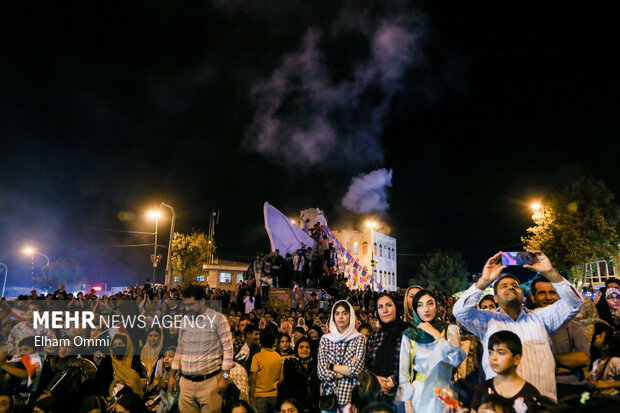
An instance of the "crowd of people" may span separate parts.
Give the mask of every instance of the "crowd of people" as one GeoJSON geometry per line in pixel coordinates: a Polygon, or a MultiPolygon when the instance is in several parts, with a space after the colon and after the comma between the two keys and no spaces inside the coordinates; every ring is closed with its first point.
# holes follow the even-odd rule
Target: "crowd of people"
{"type": "MultiPolygon", "coordinates": [[[[5,347],[0,360],[0,412],[107,412],[221,412],[229,413],[400,412],[434,413],[455,412],[503,412],[620,411],[620,280],[609,279],[594,301],[581,294],[555,270],[543,252],[533,251],[535,262],[527,267],[540,274],[530,284],[531,295],[525,298],[518,278],[508,272],[498,254],[488,260],[479,279],[457,298],[416,285],[396,292],[348,291],[341,278],[310,293],[296,287],[289,306],[276,308],[256,285],[255,271],[232,293],[193,284],[183,289],[147,284],[114,295],[97,298],[95,293],[73,297],[62,289],[44,297],[34,294],[12,302],[0,301],[0,343],[5,347]],[[133,313],[152,320],[165,315],[203,315],[212,322],[207,326],[130,327],[116,333],[98,328],[51,329],[33,325],[33,312],[57,302],[71,309],[89,310],[97,314],[133,313]],[[108,333],[110,345],[72,346],[69,341],[54,348],[41,347],[34,338],[96,338],[108,333]],[[41,375],[34,380],[28,365],[36,354],[42,362],[41,375]],[[13,320],[20,309],[24,321],[13,320]]],[[[269,276],[274,277],[273,260],[269,276]]]]}

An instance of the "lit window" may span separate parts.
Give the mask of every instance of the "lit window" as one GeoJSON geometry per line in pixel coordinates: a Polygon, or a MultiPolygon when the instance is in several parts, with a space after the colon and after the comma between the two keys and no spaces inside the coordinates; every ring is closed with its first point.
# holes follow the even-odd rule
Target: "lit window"
{"type": "Polygon", "coordinates": [[[373,251],[374,255],[377,255],[377,244],[375,241],[374,246],[374,253],[373,251]]]}
{"type": "Polygon", "coordinates": [[[219,282],[222,283],[231,283],[232,277],[232,273],[226,272],[220,272],[219,275],[219,282]]]}
{"type": "Polygon", "coordinates": [[[367,255],[368,253],[368,243],[364,241],[362,244],[362,253],[363,255],[367,255]]]}
{"type": "Polygon", "coordinates": [[[175,283],[179,282],[179,277],[177,276],[174,277],[174,281],[175,283]]]}
{"type": "Polygon", "coordinates": [[[358,255],[358,244],[356,241],[353,245],[353,253],[354,255],[358,255]]]}
{"type": "Polygon", "coordinates": [[[379,256],[382,257],[383,255],[383,247],[380,243],[379,248],[379,256]]]}
{"type": "Polygon", "coordinates": [[[237,273],[237,283],[242,282],[244,278],[243,279],[244,274],[242,273],[237,273]]]}
{"type": "Polygon", "coordinates": [[[203,281],[205,280],[205,276],[203,275],[198,275],[197,277],[197,281],[203,281]]]}

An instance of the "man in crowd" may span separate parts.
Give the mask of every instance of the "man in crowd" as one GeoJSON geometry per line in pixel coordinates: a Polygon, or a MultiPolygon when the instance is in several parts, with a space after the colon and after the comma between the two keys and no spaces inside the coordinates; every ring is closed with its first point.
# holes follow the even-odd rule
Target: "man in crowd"
{"type": "MultiPolygon", "coordinates": [[[[584,327],[574,320],[570,320],[556,331],[551,337],[551,348],[556,364],[556,378],[558,399],[562,399],[568,396],[585,392],[588,383],[582,368],[590,366],[590,349],[587,341],[584,327]]],[[[538,277],[531,282],[531,298],[535,308],[544,308],[558,301],[559,297],[552,283],[544,277],[538,277]]]]}
{"type": "Polygon", "coordinates": [[[179,409],[183,412],[212,412],[217,413],[221,412],[222,400],[222,394],[228,386],[230,378],[229,372],[233,365],[233,349],[232,336],[229,325],[225,317],[220,313],[207,308],[206,301],[207,296],[204,287],[193,285],[186,288],[183,292],[183,302],[189,317],[193,316],[195,321],[192,325],[185,325],[179,332],[177,349],[170,374],[169,383],[170,390],[174,394],[180,384],[179,409]],[[179,369],[182,375],[179,384],[174,376],[179,369]]]}
{"type": "Polygon", "coordinates": [[[26,320],[18,323],[12,328],[9,334],[6,345],[9,354],[13,356],[17,355],[19,352],[18,342],[24,337],[35,336],[40,337],[45,336],[51,339],[55,339],[56,337],[53,331],[40,324],[35,329],[34,324],[34,313],[36,312],[43,313],[43,308],[41,302],[30,302],[27,307],[26,320]]]}
{"type": "MultiPolygon", "coordinates": [[[[488,340],[491,335],[500,330],[509,330],[518,335],[523,344],[523,357],[519,369],[519,375],[525,380],[533,384],[543,395],[556,399],[555,361],[549,345],[550,337],[565,323],[578,313],[583,304],[583,300],[570,283],[564,279],[553,267],[549,259],[540,251],[529,251],[533,257],[533,263],[524,267],[540,273],[552,283],[561,299],[547,307],[531,311],[523,307],[523,295],[518,278],[510,274],[501,274],[506,267],[502,265],[501,252],[494,255],[486,262],[481,277],[469,289],[464,292],[454,306],[453,314],[458,321],[483,341],[484,348],[488,348],[488,340]],[[485,289],[494,282],[495,298],[499,308],[493,311],[477,309],[477,304],[485,289]]],[[[487,358],[483,357],[483,365],[487,380],[495,376],[487,358]]]]}
{"type": "Polygon", "coordinates": [[[244,329],[244,333],[245,343],[239,352],[235,356],[235,361],[240,364],[244,366],[247,372],[249,373],[253,356],[258,353],[259,353],[261,348],[259,342],[260,332],[257,326],[253,324],[248,324],[244,329]]]}

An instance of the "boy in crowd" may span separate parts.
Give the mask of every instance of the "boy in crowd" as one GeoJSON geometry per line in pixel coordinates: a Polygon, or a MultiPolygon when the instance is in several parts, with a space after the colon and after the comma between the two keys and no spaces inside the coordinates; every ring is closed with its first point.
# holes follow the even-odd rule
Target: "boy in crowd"
{"type": "Polygon", "coordinates": [[[517,367],[521,361],[522,355],[522,345],[521,341],[517,335],[507,330],[497,332],[490,336],[488,344],[489,358],[489,363],[492,369],[497,375],[493,378],[477,385],[475,393],[472,401],[472,408],[478,410],[483,399],[490,394],[496,394],[504,399],[512,405],[524,403],[524,400],[540,395],[537,389],[518,375],[516,371],[517,367]]]}
{"type": "Polygon", "coordinates": [[[277,407],[277,388],[283,377],[283,364],[282,357],[273,349],[276,337],[274,332],[269,328],[265,328],[260,335],[260,339],[261,351],[252,358],[250,373],[250,398],[258,413],[271,413],[275,411],[277,407]]]}

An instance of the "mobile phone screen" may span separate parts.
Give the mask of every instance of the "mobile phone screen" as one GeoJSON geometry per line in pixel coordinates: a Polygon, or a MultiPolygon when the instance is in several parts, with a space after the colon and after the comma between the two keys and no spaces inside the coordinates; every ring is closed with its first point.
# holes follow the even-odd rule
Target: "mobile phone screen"
{"type": "Polygon", "coordinates": [[[522,251],[520,252],[504,252],[501,254],[502,264],[505,265],[519,266],[524,265],[531,265],[533,261],[533,256],[528,252],[522,251]]]}

